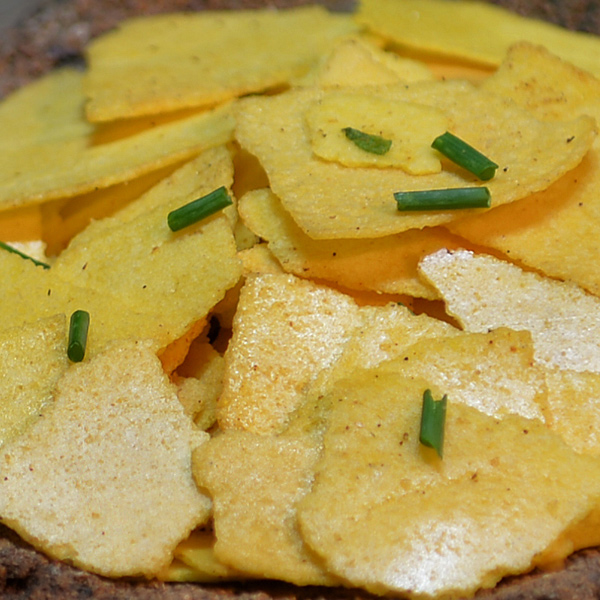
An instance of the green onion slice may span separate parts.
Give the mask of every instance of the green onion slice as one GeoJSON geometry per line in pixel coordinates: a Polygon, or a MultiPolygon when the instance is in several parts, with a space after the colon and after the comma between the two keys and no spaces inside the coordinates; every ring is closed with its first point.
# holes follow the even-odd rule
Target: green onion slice
{"type": "Polygon", "coordinates": [[[473,174],[481,180],[486,181],[494,177],[498,165],[470,145],[454,135],[450,132],[446,132],[435,139],[431,145],[435,149],[452,161],[473,174]]]}
{"type": "Polygon", "coordinates": [[[351,127],[347,127],[342,129],[348,139],[361,149],[372,154],[382,155],[387,153],[390,149],[393,142],[380,136],[366,133],[351,127]]]}
{"type": "Polygon", "coordinates": [[[23,258],[31,261],[38,266],[40,266],[48,270],[51,266],[46,263],[42,262],[26,254],[7,244],[3,242],[0,242],[0,248],[10,252],[18,255],[23,258]]]}
{"type": "Polygon", "coordinates": [[[73,362],[81,362],[85,356],[88,332],[89,328],[90,316],[88,312],[83,310],[77,310],[71,314],[69,334],[67,353],[69,359],[73,362]]]}
{"type": "Polygon", "coordinates": [[[434,400],[431,390],[427,389],[423,395],[423,399],[420,432],[420,440],[421,444],[434,449],[441,459],[443,455],[444,436],[447,402],[447,397],[445,394],[441,400],[434,400]]]}
{"type": "Polygon", "coordinates": [[[467,187],[465,188],[456,188],[399,192],[394,193],[394,197],[397,202],[399,211],[424,211],[447,210],[465,209],[474,208],[488,208],[491,204],[491,196],[487,187],[467,187]]]}
{"type": "Polygon", "coordinates": [[[169,228],[173,231],[178,231],[202,220],[233,203],[225,187],[223,186],[214,191],[175,210],[169,213],[167,219],[169,228]]]}

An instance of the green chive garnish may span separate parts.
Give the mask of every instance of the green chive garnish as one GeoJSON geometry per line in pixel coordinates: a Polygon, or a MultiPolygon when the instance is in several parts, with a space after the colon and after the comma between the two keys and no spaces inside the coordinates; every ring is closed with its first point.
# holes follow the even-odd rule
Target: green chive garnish
{"type": "Polygon", "coordinates": [[[394,197],[397,202],[399,211],[421,211],[444,210],[466,209],[473,208],[486,208],[490,206],[491,202],[491,196],[487,187],[468,187],[466,188],[456,188],[399,192],[394,193],[394,197]]]}
{"type": "Polygon", "coordinates": [[[470,172],[480,179],[486,181],[494,177],[498,165],[474,148],[448,131],[435,139],[431,146],[452,161],[470,172]]]}
{"type": "Polygon", "coordinates": [[[47,270],[51,267],[46,263],[42,262],[26,254],[7,244],[3,242],[0,242],[0,248],[1,248],[10,252],[18,255],[23,258],[31,261],[38,266],[40,266],[47,270]]]}
{"type": "Polygon", "coordinates": [[[73,362],[81,362],[85,355],[90,318],[89,312],[81,310],[76,310],[71,316],[70,323],[69,336],[67,352],[68,358],[73,362]]]}
{"type": "Polygon", "coordinates": [[[391,149],[392,141],[379,136],[366,133],[351,127],[347,127],[342,129],[348,139],[361,149],[372,154],[382,155],[387,153],[391,149]]]}
{"type": "Polygon", "coordinates": [[[434,400],[431,390],[427,389],[423,395],[422,413],[421,417],[420,436],[420,443],[435,450],[439,457],[442,458],[443,454],[444,436],[447,399],[445,394],[441,400],[434,400]]]}
{"type": "Polygon", "coordinates": [[[222,209],[232,204],[232,201],[227,192],[226,188],[222,186],[212,192],[169,213],[167,219],[169,228],[174,232],[180,230],[204,219],[222,209]]]}

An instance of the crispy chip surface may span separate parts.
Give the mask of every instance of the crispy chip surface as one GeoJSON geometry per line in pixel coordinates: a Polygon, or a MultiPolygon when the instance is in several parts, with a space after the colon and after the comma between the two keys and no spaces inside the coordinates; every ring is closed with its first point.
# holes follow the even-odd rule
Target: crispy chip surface
{"type": "Polygon", "coordinates": [[[358,29],[349,15],[333,15],[317,5],[281,11],[269,10],[191,13],[160,15],[133,19],[90,44],[86,52],[90,67],[85,84],[87,99],[86,112],[90,121],[104,121],[173,110],[193,106],[208,106],[240,95],[286,84],[291,78],[304,74],[337,39],[358,29]],[[126,54],[128,61],[121,60],[126,54]]]}
{"type": "Polygon", "coordinates": [[[0,509],[4,521],[24,538],[54,557],[107,576],[141,575],[152,576],[169,563],[176,544],[209,517],[210,501],[198,492],[191,474],[191,451],[206,440],[205,435],[194,431],[154,353],[140,344],[132,342],[113,348],[95,359],[72,367],[59,382],[54,403],[26,433],[4,448],[0,463],[1,480],[0,509]]]}
{"type": "Polygon", "coordinates": [[[462,250],[450,252],[441,250],[423,259],[419,269],[427,280],[436,287],[446,302],[449,312],[456,317],[466,330],[483,332],[500,327],[531,331],[535,347],[535,359],[546,365],[578,371],[600,371],[600,299],[589,294],[575,285],[548,279],[532,272],[527,272],[514,265],[486,255],[476,255],[471,252],[462,250]]]}
{"type": "MultiPolygon", "coordinates": [[[[399,213],[393,194],[398,191],[479,185],[472,176],[448,166],[439,173],[428,176],[409,175],[398,169],[352,168],[321,160],[313,154],[303,115],[315,104],[333,92],[315,89],[302,89],[270,97],[251,97],[240,101],[237,117],[236,137],[244,148],[258,158],[267,173],[272,189],[301,228],[311,237],[317,239],[377,237],[447,222],[457,217],[456,211],[411,214],[399,213]]],[[[508,100],[481,91],[466,82],[445,81],[371,89],[371,94],[386,101],[409,102],[436,107],[446,115],[455,134],[469,142],[500,165],[497,176],[486,184],[492,194],[492,206],[510,203],[546,187],[580,162],[595,137],[594,119],[584,117],[565,123],[536,121],[531,115],[508,100]]]]}
{"type": "Polygon", "coordinates": [[[82,72],[66,68],[51,73],[7,98],[0,106],[0,128],[5,132],[0,147],[0,209],[14,207],[84,193],[134,178],[169,164],[173,164],[195,155],[205,149],[225,143],[231,139],[233,123],[228,107],[201,113],[163,124],[107,143],[94,144],[94,126],[86,121],[83,113],[82,72]]]}
{"type": "Polygon", "coordinates": [[[448,404],[443,461],[437,465],[423,450],[418,441],[422,397],[427,381],[376,371],[361,373],[339,383],[325,400],[331,403],[322,456],[317,465],[312,490],[298,504],[299,529],[310,547],[321,556],[332,571],[356,585],[377,593],[402,593],[414,598],[456,598],[468,596],[481,586],[493,586],[505,573],[526,571],[565,528],[586,518],[600,495],[600,484],[587,475],[600,469],[600,464],[590,457],[578,455],[539,422],[512,415],[498,421],[458,402],[448,404]]]}
{"type": "MultiPolygon", "coordinates": [[[[598,254],[597,231],[600,224],[600,203],[597,192],[600,185],[600,147],[597,139],[579,166],[547,189],[513,204],[497,208],[486,214],[467,218],[448,225],[452,230],[475,243],[494,248],[532,268],[539,270],[549,276],[574,282],[595,294],[600,294],[600,277],[596,269],[589,269],[589,258],[598,254]]],[[[488,89],[511,98],[541,118],[554,120],[568,118],[580,114],[592,115],[597,121],[600,117],[600,80],[559,59],[540,47],[522,43],[512,48],[498,71],[482,85],[488,89]]]]}
{"type": "Polygon", "coordinates": [[[597,60],[600,44],[597,36],[568,30],[540,20],[528,19],[493,4],[475,1],[448,3],[444,0],[361,0],[357,20],[372,30],[404,47],[496,67],[501,62],[508,47],[515,42],[526,40],[545,46],[562,57],[587,70],[600,75],[600,66],[597,60]]]}
{"type": "Polygon", "coordinates": [[[67,333],[65,316],[61,314],[43,319],[22,327],[14,327],[0,331],[0,418],[0,446],[17,436],[35,421],[44,406],[51,402],[54,388],[58,380],[66,370],[68,366],[66,347],[67,333]]]}
{"type": "Polygon", "coordinates": [[[240,431],[229,431],[211,440],[194,454],[194,473],[199,484],[207,489],[214,503],[214,523],[217,539],[214,552],[220,560],[251,576],[280,579],[300,585],[333,585],[339,582],[325,571],[321,562],[308,551],[297,529],[295,508],[297,501],[310,490],[312,475],[312,467],[319,456],[319,447],[310,436],[263,436],[240,431]]]}
{"type": "Polygon", "coordinates": [[[268,189],[251,191],[240,199],[239,207],[240,213],[245,222],[255,233],[268,242],[268,246],[285,270],[301,277],[326,280],[350,289],[369,290],[392,294],[402,294],[431,299],[437,298],[437,292],[418,276],[417,267],[420,258],[438,249],[464,246],[464,240],[451,236],[444,228],[428,228],[421,230],[411,230],[394,235],[371,239],[360,239],[314,240],[304,233],[283,207],[277,197],[268,189]]]}
{"type": "Polygon", "coordinates": [[[431,146],[431,141],[448,130],[448,120],[442,112],[432,107],[408,102],[393,102],[378,98],[367,93],[339,91],[333,92],[311,106],[305,114],[309,130],[312,149],[315,155],[325,160],[336,162],[349,167],[395,167],[415,175],[424,175],[441,172],[440,156],[431,146]],[[389,150],[382,153],[366,151],[351,141],[344,133],[344,129],[350,127],[368,135],[380,137],[391,144],[389,150]]]}

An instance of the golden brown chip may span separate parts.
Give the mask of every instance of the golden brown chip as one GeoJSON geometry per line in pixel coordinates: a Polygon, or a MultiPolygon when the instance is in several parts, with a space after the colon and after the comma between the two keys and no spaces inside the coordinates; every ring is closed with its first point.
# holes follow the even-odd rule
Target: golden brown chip
{"type": "Polygon", "coordinates": [[[534,363],[534,348],[530,333],[526,331],[514,331],[503,327],[488,333],[462,333],[451,337],[443,336],[421,340],[412,345],[393,361],[382,363],[381,368],[389,369],[407,377],[424,379],[431,385],[442,390],[451,397],[491,416],[499,418],[507,414],[516,414],[529,419],[545,420],[543,412],[546,396],[546,385],[543,369],[534,363]]]}
{"type": "Polygon", "coordinates": [[[320,64],[301,80],[301,85],[338,86],[358,86],[396,83],[400,81],[411,82],[433,79],[433,74],[429,68],[421,62],[400,56],[394,53],[385,51],[369,41],[365,36],[353,36],[340,40],[320,64]]]}
{"type": "MultiPolygon", "coordinates": [[[[448,225],[453,231],[475,243],[499,250],[514,260],[540,271],[551,277],[574,282],[595,294],[600,294],[600,276],[597,270],[588,268],[590,257],[598,254],[597,233],[600,222],[600,203],[597,192],[600,185],[600,146],[597,139],[581,164],[547,189],[521,201],[495,209],[485,214],[467,218],[448,225]]],[[[553,56],[542,48],[528,44],[519,44],[511,49],[499,70],[483,85],[488,89],[511,98],[541,118],[557,120],[584,113],[600,119],[600,80],[553,56]]]]}
{"type": "Polygon", "coordinates": [[[587,371],[581,371],[551,369],[546,374],[548,393],[546,414],[549,427],[560,434],[567,443],[578,452],[592,454],[598,456],[600,452],[600,439],[598,435],[600,428],[600,374],[587,371]]]}
{"type": "Polygon", "coordinates": [[[221,429],[238,429],[261,433],[273,432],[281,429],[286,423],[290,413],[302,403],[304,390],[322,370],[331,366],[340,353],[352,330],[360,324],[358,307],[352,298],[333,289],[285,274],[263,274],[249,277],[241,291],[239,304],[234,320],[233,336],[225,354],[226,366],[224,388],[218,405],[218,419],[221,429]]]}

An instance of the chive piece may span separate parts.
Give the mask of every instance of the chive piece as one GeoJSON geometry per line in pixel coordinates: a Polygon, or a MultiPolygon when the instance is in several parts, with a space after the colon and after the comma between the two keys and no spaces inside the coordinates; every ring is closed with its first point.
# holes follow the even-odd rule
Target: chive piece
{"type": "Polygon", "coordinates": [[[170,212],[167,218],[169,228],[175,232],[202,220],[233,203],[227,192],[226,188],[223,186],[206,195],[181,207],[170,212]]]}
{"type": "Polygon", "coordinates": [[[443,455],[444,435],[446,414],[447,398],[445,394],[441,400],[434,400],[431,390],[427,389],[423,395],[423,400],[420,431],[420,440],[421,444],[434,449],[441,459],[443,455]]]}
{"type": "Polygon", "coordinates": [[[487,187],[468,187],[466,188],[456,188],[399,192],[394,193],[394,197],[397,202],[399,211],[421,211],[467,209],[472,208],[486,208],[490,207],[491,201],[491,196],[487,187]]]}
{"type": "Polygon", "coordinates": [[[382,155],[387,153],[390,149],[393,142],[380,136],[366,133],[351,127],[347,127],[342,129],[348,139],[361,149],[372,154],[382,155]]]}
{"type": "Polygon", "coordinates": [[[10,252],[16,254],[25,259],[32,261],[36,266],[40,266],[46,269],[50,269],[50,265],[49,265],[30,256],[3,242],[0,241],[0,248],[1,248],[10,252]]]}
{"type": "Polygon", "coordinates": [[[481,180],[486,181],[494,177],[498,165],[474,148],[450,132],[446,132],[435,139],[431,145],[435,149],[452,161],[473,174],[481,180]]]}
{"type": "Polygon", "coordinates": [[[81,310],[77,310],[71,314],[67,353],[68,357],[72,362],[81,362],[85,355],[90,318],[89,312],[81,310]]]}

